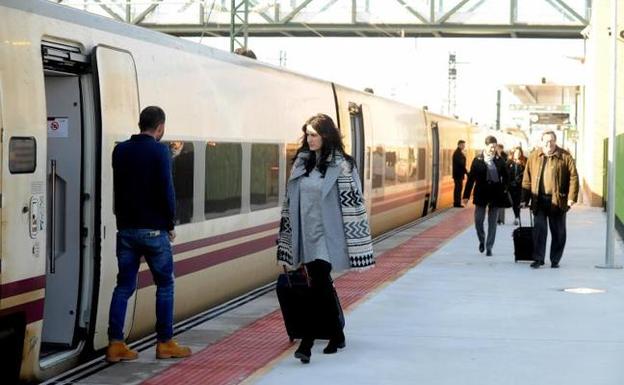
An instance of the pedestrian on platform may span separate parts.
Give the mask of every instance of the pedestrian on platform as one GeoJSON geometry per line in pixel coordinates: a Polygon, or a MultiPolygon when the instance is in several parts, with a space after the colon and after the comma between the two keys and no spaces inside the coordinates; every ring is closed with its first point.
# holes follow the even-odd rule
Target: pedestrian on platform
{"type": "Polygon", "coordinates": [[[479,252],[486,250],[486,256],[492,256],[492,249],[495,241],[498,213],[499,207],[505,207],[506,195],[505,189],[508,182],[507,169],[504,161],[496,152],[497,139],[493,136],[487,136],[485,140],[485,148],[480,154],[476,156],[472,162],[463,196],[466,205],[474,187],[473,203],[476,207],[474,217],[476,230],[479,242],[479,252]],[[487,209],[488,224],[487,239],[484,229],[484,222],[486,214],[487,209]]]}
{"type": "Polygon", "coordinates": [[[466,167],[466,157],[463,152],[465,148],[465,140],[458,140],[457,147],[453,154],[452,161],[452,171],[454,183],[454,207],[465,207],[461,204],[461,200],[464,176],[468,173],[466,167]]]}
{"type": "Polygon", "coordinates": [[[578,200],[579,184],[577,171],[574,160],[568,152],[556,145],[556,134],[552,131],[545,131],[541,138],[541,151],[533,151],[530,155],[524,173],[522,185],[522,200],[525,205],[529,204],[534,215],[533,246],[533,255],[534,261],[531,265],[535,270],[544,264],[546,243],[548,228],[550,228],[551,236],[550,260],[552,268],[558,268],[566,242],[566,213],[578,200]]]}
{"type": "Polygon", "coordinates": [[[509,191],[512,201],[512,206],[515,218],[514,221],[514,225],[518,226],[520,219],[520,210],[521,200],[522,182],[527,158],[524,156],[522,148],[518,146],[513,149],[511,153],[512,155],[510,160],[508,163],[509,185],[508,191],[509,191]]]}
{"type": "MultiPolygon", "coordinates": [[[[508,163],[508,155],[506,151],[504,151],[504,145],[499,143],[496,147],[496,151],[498,156],[504,161],[507,166],[508,163]]],[[[508,206],[500,206],[498,212],[497,224],[501,225],[505,223],[505,207],[510,207],[508,206]]],[[[506,191],[508,187],[509,186],[505,186],[506,191]]]]}
{"type": "Polygon", "coordinates": [[[106,353],[106,361],[135,360],[139,354],[125,345],[123,331],[128,299],[135,291],[141,256],[145,258],[156,286],[156,331],[157,337],[156,358],[186,357],[191,355],[191,350],[176,343],[173,338],[174,277],[171,242],[175,239],[174,223],[175,209],[175,193],[172,179],[171,154],[167,146],[159,142],[165,132],[165,113],[160,107],[150,106],[141,111],[139,123],[140,133],[117,145],[113,152],[112,159],[114,190],[114,209],[117,225],[117,247],[116,251],[118,265],[117,284],[114,290],[110,306],[108,336],[109,344],[106,353]]]}
{"type": "MultiPolygon", "coordinates": [[[[352,157],[345,153],[340,133],[330,116],[319,114],[310,118],[302,127],[303,135],[302,144],[293,160],[293,166],[288,183],[282,210],[277,255],[279,264],[294,270],[304,265],[309,276],[311,286],[318,297],[315,302],[328,314],[327,319],[336,320],[334,330],[328,344],[323,351],[327,355],[345,347],[344,323],[340,321],[340,307],[330,273],[348,268],[360,269],[371,268],[375,264],[368,220],[359,177],[352,157]]],[[[304,363],[309,363],[315,336],[313,330],[307,330],[294,356],[304,363]]]]}

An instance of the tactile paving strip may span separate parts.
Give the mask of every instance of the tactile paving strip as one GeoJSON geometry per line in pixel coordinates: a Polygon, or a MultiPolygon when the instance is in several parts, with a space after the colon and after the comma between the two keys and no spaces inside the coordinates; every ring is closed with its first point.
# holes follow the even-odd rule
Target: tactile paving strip
{"type": "MultiPolygon", "coordinates": [[[[143,383],[145,385],[161,385],[180,384],[189,385],[202,384],[229,385],[238,384],[282,354],[292,346],[286,334],[280,309],[279,309],[198,352],[143,383]]],[[[473,221],[473,210],[461,210],[445,219],[438,224],[411,238],[400,245],[378,256],[375,268],[362,272],[347,272],[334,281],[342,306],[346,310],[372,292],[378,287],[393,281],[459,232],[467,228],[473,221]]]]}

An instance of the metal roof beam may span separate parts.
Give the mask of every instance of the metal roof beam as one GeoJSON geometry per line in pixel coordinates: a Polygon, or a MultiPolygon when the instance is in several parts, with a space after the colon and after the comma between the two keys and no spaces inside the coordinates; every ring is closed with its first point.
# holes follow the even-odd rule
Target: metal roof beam
{"type": "Polygon", "coordinates": [[[460,9],[467,3],[471,0],[462,0],[454,7],[439,19],[436,21],[440,24],[443,24],[460,9]]]}
{"type": "Polygon", "coordinates": [[[433,19],[429,20],[428,20],[417,11],[406,3],[404,0],[396,0],[398,3],[405,7],[406,10],[417,18],[424,23],[428,24],[434,21],[433,19]]]}
{"type": "Polygon", "coordinates": [[[287,15],[284,19],[278,21],[281,23],[284,24],[288,23],[302,10],[310,3],[314,0],[304,0],[304,1],[287,15]]]}
{"type": "Polygon", "coordinates": [[[132,20],[132,24],[138,24],[142,22],[146,17],[152,13],[153,13],[163,0],[153,0],[154,2],[140,14],[137,16],[132,20]]]}
{"type": "Polygon", "coordinates": [[[588,24],[587,20],[581,16],[571,7],[563,0],[546,0],[548,3],[560,12],[570,20],[573,21],[576,19],[584,24],[588,24]],[[552,3],[555,2],[559,7],[552,3]],[[571,14],[573,18],[570,17],[571,14]]]}
{"type": "Polygon", "coordinates": [[[115,19],[122,22],[125,22],[125,19],[119,15],[110,8],[104,4],[103,4],[101,0],[94,0],[99,6],[111,16],[115,19]]]}

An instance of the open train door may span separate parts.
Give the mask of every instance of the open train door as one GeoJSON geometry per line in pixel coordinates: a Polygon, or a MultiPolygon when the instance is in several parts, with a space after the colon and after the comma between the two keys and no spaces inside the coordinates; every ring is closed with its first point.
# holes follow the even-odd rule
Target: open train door
{"type": "Polygon", "coordinates": [[[436,209],[439,190],[440,171],[439,148],[439,128],[437,122],[431,122],[432,146],[432,177],[431,181],[432,185],[431,190],[429,204],[430,210],[433,211],[436,209]]]}
{"type": "MultiPolygon", "coordinates": [[[[113,191],[112,154],[115,144],[128,138],[128,132],[138,131],[137,125],[140,109],[136,67],[134,60],[130,52],[107,46],[97,46],[93,53],[94,67],[97,74],[97,85],[101,122],[101,157],[100,194],[101,198],[100,221],[101,258],[100,279],[97,309],[96,332],[93,346],[97,349],[105,346],[108,342],[106,333],[108,321],[108,310],[116,280],[117,268],[116,251],[116,226],[113,207],[113,191]]],[[[129,326],[134,315],[132,310],[136,295],[129,300],[125,325],[129,326]]]]}
{"type": "Polygon", "coordinates": [[[365,191],[364,175],[365,163],[365,139],[364,122],[362,106],[351,102],[349,104],[350,123],[351,133],[351,146],[352,152],[351,154],[355,161],[357,168],[363,191],[365,191]]]}

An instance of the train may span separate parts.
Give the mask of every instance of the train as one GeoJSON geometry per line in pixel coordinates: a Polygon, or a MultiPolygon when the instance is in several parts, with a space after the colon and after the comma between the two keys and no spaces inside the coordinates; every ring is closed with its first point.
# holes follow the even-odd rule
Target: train
{"type": "MultiPolygon", "coordinates": [[[[74,366],[107,346],[108,311],[117,272],[115,249],[111,156],[114,146],[137,132],[139,110],[149,105],[159,105],[167,112],[167,129],[163,141],[171,148],[176,200],[176,240],[173,246],[176,277],[175,320],[184,319],[274,280],[279,271],[275,261],[275,244],[281,205],[292,158],[300,144],[302,125],[308,117],[323,111],[338,123],[348,152],[354,157],[361,177],[373,234],[378,235],[452,204],[451,157],[459,139],[466,140],[469,159],[482,147],[484,131],[469,123],[367,93],[187,41],[42,0],[4,0],[0,2],[0,217],[0,376],[9,382],[45,380],[74,366]]],[[[153,332],[155,287],[145,262],[140,267],[137,292],[130,300],[126,322],[127,339],[134,340],[153,332]]]]}

